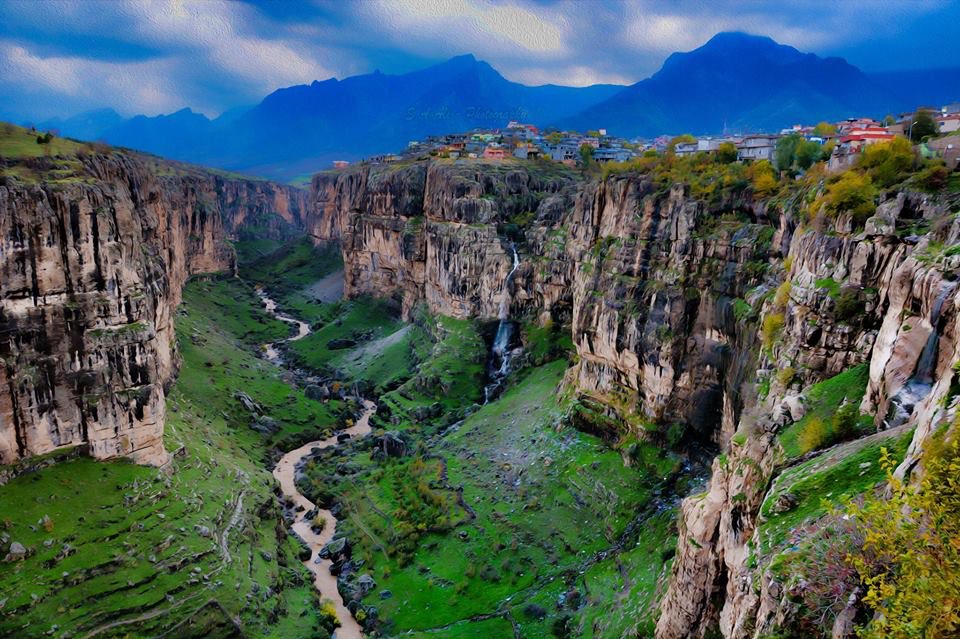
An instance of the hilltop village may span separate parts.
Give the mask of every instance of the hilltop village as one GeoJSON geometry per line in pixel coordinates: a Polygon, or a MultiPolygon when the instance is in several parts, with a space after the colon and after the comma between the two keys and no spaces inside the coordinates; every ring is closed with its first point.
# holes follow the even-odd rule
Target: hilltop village
{"type": "MultiPolygon", "coordinates": [[[[949,171],[955,169],[960,159],[960,101],[938,107],[925,106],[897,115],[888,115],[879,121],[871,117],[851,117],[838,122],[821,122],[817,124],[795,124],[776,133],[754,132],[716,136],[662,135],[652,139],[618,137],[601,128],[583,133],[540,128],[533,124],[511,121],[500,129],[476,129],[463,133],[430,136],[422,140],[410,141],[404,151],[365,158],[364,163],[378,164],[432,157],[495,160],[549,160],[571,166],[585,167],[592,164],[625,163],[640,157],[671,151],[678,156],[689,156],[700,153],[725,155],[731,161],[747,162],[765,160],[782,169],[786,158],[798,160],[800,170],[825,159],[830,170],[842,170],[854,166],[866,147],[898,138],[908,139],[916,145],[918,153],[925,159],[941,158],[949,171]]],[[[334,161],[334,169],[342,169],[349,165],[348,161],[334,161]]]]}

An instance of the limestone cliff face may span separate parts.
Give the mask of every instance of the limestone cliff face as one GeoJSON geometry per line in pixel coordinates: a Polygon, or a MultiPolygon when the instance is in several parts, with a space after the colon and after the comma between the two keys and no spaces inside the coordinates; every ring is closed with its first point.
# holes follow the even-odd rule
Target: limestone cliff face
{"type": "MultiPolygon", "coordinates": [[[[714,462],[707,492],[683,501],[678,548],[670,587],[663,601],[656,635],[660,638],[704,637],[716,626],[725,637],[761,637],[789,625],[794,609],[785,586],[750,560],[750,545],[758,546],[759,511],[772,481],[782,469],[782,453],[775,434],[799,416],[797,391],[859,363],[869,363],[871,377],[861,410],[874,415],[880,429],[903,425],[916,429],[901,474],[913,467],[932,430],[953,420],[956,408],[945,401],[956,374],[958,305],[956,285],[957,258],[937,256],[932,244],[956,245],[960,229],[956,220],[921,239],[898,237],[894,226],[941,219],[944,211],[919,197],[900,195],[881,205],[862,233],[822,233],[810,230],[798,232],[788,248],[793,270],[783,275],[793,283],[784,309],[767,302],[763,315],[781,314],[786,319],[780,341],[760,357],[758,377],[791,365],[803,377],[786,388],[774,380],[767,397],[747,406],[737,428],[744,436],[740,445],[731,443],[725,458],[714,462]],[[844,315],[840,302],[821,285],[826,281],[842,283],[847,290],[857,291],[862,304],[854,315],[844,315]]],[[[847,636],[848,629],[836,629],[836,636],[847,636]]]]}
{"type": "Polygon", "coordinates": [[[587,404],[643,437],[649,423],[686,423],[689,437],[716,443],[724,454],[714,462],[706,492],[683,501],[676,558],[657,629],[658,638],[706,637],[718,630],[726,637],[760,637],[789,625],[794,609],[783,585],[750,558],[762,525],[761,506],[786,463],[777,435],[803,415],[805,390],[860,363],[869,366],[869,381],[860,409],[874,416],[877,429],[914,429],[913,441],[899,473],[917,472],[923,445],[936,429],[956,423],[956,364],[960,359],[960,256],[947,249],[960,243],[956,205],[902,192],[882,202],[861,232],[844,217],[821,229],[801,221],[799,198],[773,203],[753,200],[748,194],[704,201],[679,184],[666,189],[641,174],[584,180],[567,175],[545,177],[524,165],[445,162],[359,169],[314,181],[314,200],[323,203],[318,236],[342,239],[348,293],[400,297],[405,311],[422,302],[435,312],[461,317],[497,318],[513,243],[522,260],[506,298],[511,317],[568,323],[578,356],[566,380],[587,404]]]}
{"type": "Polygon", "coordinates": [[[406,316],[417,303],[426,303],[433,312],[459,317],[497,317],[503,293],[502,284],[513,263],[509,239],[497,230],[521,215],[532,220],[551,208],[551,200],[562,192],[572,189],[574,178],[562,172],[554,176],[540,176],[528,171],[496,165],[422,162],[404,166],[364,166],[336,176],[321,175],[313,179],[314,215],[306,223],[318,243],[340,238],[345,264],[345,290],[347,295],[399,296],[406,316]]]}
{"type": "Polygon", "coordinates": [[[156,167],[135,156],[115,153],[79,157],[82,167],[69,179],[26,183],[12,179],[0,180],[0,464],[68,445],[85,444],[94,458],[128,456],[141,463],[162,464],[167,456],[163,446],[164,388],[175,372],[173,316],[183,284],[192,274],[233,269],[234,254],[226,238],[253,219],[266,220],[275,209],[286,222],[270,222],[274,228],[301,224],[307,193],[259,182],[226,179],[194,170],[157,178],[156,167]]]}

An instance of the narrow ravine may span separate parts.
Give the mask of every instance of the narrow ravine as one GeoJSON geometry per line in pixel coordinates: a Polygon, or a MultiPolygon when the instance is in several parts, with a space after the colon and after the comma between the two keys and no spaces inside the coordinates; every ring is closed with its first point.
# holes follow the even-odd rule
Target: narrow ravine
{"type": "MultiPolygon", "coordinates": [[[[298,468],[313,450],[334,447],[339,444],[338,436],[346,434],[352,437],[364,436],[370,432],[369,419],[376,409],[376,403],[363,398],[364,411],[353,426],[338,432],[325,439],[309,442],[298,448],[284,454],[272,471],[279,484],[284,498],[293,504],[294,521],[291,527],[295,533],[311,550],[310,558],[302,562],[314,576],[314,585],[322,599],[328,599],[333,602],[340,625],[334,633],[334,639],[363,639],[362,629],[345,605],[337,587],[337,579],[331,572],[332,561],[318,558],[319,551],[334,538],[337,520],[329,510],[318,509],[316,516],[326,521],[321,533],[315,533],[307,516],[316,506],[299,491],[296,485],[298,468]]],[[[280,320],[297,326],[297,334],[283,341],[296,341],[311,333],[310,325],[277,312],[277,303],[269,297],[264,289],[257,287],[257,293],[263,302],[268,313],[280,320]]],[[[267,344],[263,355],[270,361],[281,366],[286,365],[274,344],[267,344]]]]}

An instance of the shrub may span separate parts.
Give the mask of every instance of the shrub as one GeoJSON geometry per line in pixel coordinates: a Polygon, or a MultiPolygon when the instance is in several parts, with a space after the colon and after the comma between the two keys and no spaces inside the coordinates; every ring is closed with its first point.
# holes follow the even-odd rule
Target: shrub
{"type": "Polygon", "coordinates": [[[795,369],[789,366],[784,368],[777,372],[776,376],[778,381],[781,385],[785,387],[789,385],[793,379],[795,375],[795,369]]]}
{"type": "Polygon", "coordinates": [[[754,194],[761,197],[765,197],[771,195],[778,190],[779,186],[775,170],[768,160],[761,160],[752,164],[748,167],[747,174],[750,179],[754,194]]]}
{"type": "Polygon", "coordinates": [[[866,171],[874,183],[882,187],[889,187],[903,180],[912,169],[914,161],[913,148],[905,138],[896,138],[889,141],[870,145],[865,148],[859,162],[860,168],[866,171]]]}
{"type": "Polygon", "coordinates": [[[788,301],[792,286],[791,282],[788,280],[782,283],[777,289],[773,301],[775,307],[781,310],[785,308],[788,301]]]}
{"type": "Polygon", "coordinates": [[[919,172],[915,178],[920,187],[928,191],[935,192],[946,188],[949,181],[950,174],[944,165],[931,165],[919,172]]]}
{"type": "Polygon", "coordinates": [[[820,417],[814,417],[809,419],[800,433],[798,438],[798,442],[803,453],[814,451],[824,446],[830,440],[830,434],[826,424],[820,417]]]}
{"type": "Polygon", "coordinates": [[[815,203],[815,209],[822,205],[825,212],[829,217],[836,217],[843,213],[850,213],[857,224],[862,224],[875,210],[874,200],[876,196],[876,190],[870,176],[854,171],[845,171],[839,178],[828,185],[826,191],[815,203]]]}
{"type": "Polygon", "coordinates": [[[853,402],[847,402],[840,406],[834,414],[832,418],[832,439],[839,441],[849,439],[856,434],[857,425],[860,415],[858,408],[853,402]]]}
{"type": "Polygon", "coordinates": [[[735,145],[730,142],[724,142],[719,145],[716,155],[717,161],[723,164],[729,164],[735,162],[737,159],[737,150],[735,145]]]}
{"type": "Polygon", "coordinates": [[[852,319],[862,313],[863,306],[857,289],[847,287],[840,290],[836,295],[834,299],[834,303],[835,317],[841,321],[846,321],[852,319]]]}
{"type": "Polygon", "coordinates": [[[761,338],[763,345],[769,348],[776,340],[785,325],[785,318],[783,314],[779,313],[770,313],[765,316],[761,328],[761,338]]]}
{"type": "Polygon", "coordinates": [[[869,497],[862,506],[852,506],[849,513],[864,535],[864,551],[849,553],[846,561],[857,570],[867,591],[862,601],[876,613],[858,635],[867,639],[894,637],[953,637],[960,631],[960,616],[957,605],[960,599],[960,497],[960,447],[956,440],[939,451],[929,451],[924,456],[926,473],[918,485],[908,485],[894,476],[897,461],[884,449],[881,459],[891,491],[889,499],[869,497]]]}

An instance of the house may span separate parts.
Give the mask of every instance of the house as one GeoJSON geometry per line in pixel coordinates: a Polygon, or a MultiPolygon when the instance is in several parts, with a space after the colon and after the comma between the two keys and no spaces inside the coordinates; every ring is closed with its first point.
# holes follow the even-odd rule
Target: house
{"type": "Polygon", "coordinates": [[[948,114],[960,113],[960,102],[953,102],[955,103],[948,104],[941,107],[940,112],[945,115],[948,114]]]}
{"type": "Polygon", "coordinates": [[[838,133],[842,134],[846,134],[851,131],[869,128],[878,128],[881,126],[879,122],[871,118],[849,118],[841,122],[838,122],[836,126],[838,133]]]}
{"type": "Polygon", "coordinates": [[[349,164],[349,162],[344,160],[334,160],[333,165],[335,169],[342,169],[346,168],[349,164]]]}
{"type": "Polygon", "coordinates": [[[858,151],[864,146],[894,139],[896,135],[879,126],[869,126],[850,130],[840,137],[839,144],[858,151]]]}
{"type": "Polygon", "coordinates": [[[507,153],[505,148],[496,143],[491,143],[484,149],[482,157],[485,159],[500,160],[505,159],[507,153]]]}
{"type": "Polygon", "coordinates": [[[593,159],[598,162],[625,162],[634,156],[631,151],[622,147],[602,147],[594,151],[593,159]]]}
{"type": "Polygon", "coordinates": [[[738,156],[738,160],[747,160],[754,161],[763,160],[772,161],[773,159],[777,140],[780,136],[772,135],[748,135],[743,138],[737,146],[738,156]]]}
{"type": "Polygon", "coordinates": [[[698,152],[698,142],[692,142],[690,143],[677,143],[674,147],[674,152],[677,156],[681,156],[692,155],[698,152]]]}
{"type": "Polygon", "coordinates": [[[950,113],[952,114],[942,115],[935,119],[938,133],[941,134],[951,133],[960,130],[960,113],[950,113]]]}
{"type": "Polygon", "coordinates": [[[947,137],[928,140],[926,144],[929,149],[938,157],[942,158],[946,162],[946,166],[950,171],[955,170],[960,162],[960,136],[947,136],[947,137]]]}

